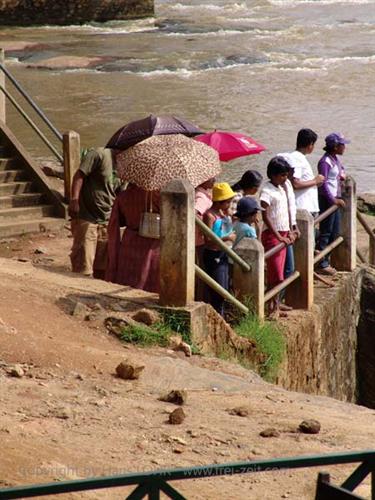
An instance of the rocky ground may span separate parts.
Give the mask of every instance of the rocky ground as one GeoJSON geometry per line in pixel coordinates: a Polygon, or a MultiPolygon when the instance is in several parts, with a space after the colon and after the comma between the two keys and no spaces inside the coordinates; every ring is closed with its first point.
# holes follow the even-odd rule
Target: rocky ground
{"type": "MultiPolygon", "coordinates": [[[[235,364],[203,356],[186,357],[184,353],[162,348],[143,349],[124,344],[104,327],[103,318],[121,313],[132,314],[156,298],[136,292],[130,294],[124,287],[75,276],[69,272],[68,252],[72,241],[66,228],[60,235],[44,234],[0,243],[0,439],[1,445],[0,486],[44,482],[181,466],[192,466],[279,457],[369,449],[375,437],[375,411],[328,398],[290,392],[264,382],[256,375],[235,364]],[[169,391],[186,389],[187,399],[183,407],[185,418],[181,424],[169,424],[169,415],[178,406],[158,399],[169,391]],[[116,368],[123,360],[144,368],[136,380],[125,380],[116,375],[116,368]],[[322,426],[319,434],[305,434],[299,430],[299,424],[306,419],[317,419],[322,426]],[[260,434],[269,427],[275,430],[266,438],[260,434]],[[125,290],[129,299],[126,303],[121,297],[125,290]]],[[[190,499],[275,499],[279,498],[302,499],[313,498],[318,469],[301,469],[264,472],[179,482],[174,486],[190,499]]],[[[62,498],[123,498],[130,490],[126,488],[62,496],[62,498]]],[[[331,472],[333,482],[340,483],[355,466],[336,466],[323,469],[331,472]]],[[[370,486],[368,481],[357,492],[369,498],[370,486]]]]}

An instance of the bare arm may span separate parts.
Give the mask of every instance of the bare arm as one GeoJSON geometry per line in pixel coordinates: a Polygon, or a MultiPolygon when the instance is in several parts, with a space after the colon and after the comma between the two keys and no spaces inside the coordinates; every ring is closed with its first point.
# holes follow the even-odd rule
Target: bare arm
{"type": "Polygon", "coordinates": [[[82,188],[85,176],[79,169],[73,176],[72,184],[71,195],[68,212],[71,217],[77,217],[79,212],[79,199],[82,188]]]}
{"type": "Polygon", "coordinates": [[[319,174],[315,177],[316,178],[306,181],[301,181],[301,180],[294,177],[291,180],[294,189],[297,190],[303,189],[315,186],[319,186],[323,184],[324,180],[324,176],[319,174]]]}

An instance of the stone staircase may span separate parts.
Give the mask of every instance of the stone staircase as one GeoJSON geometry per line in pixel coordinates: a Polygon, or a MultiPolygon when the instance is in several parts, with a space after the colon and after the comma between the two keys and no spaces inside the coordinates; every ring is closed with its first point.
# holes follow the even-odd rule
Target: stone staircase
{"type": "Polygon", "coordinates": [[[61,229],[65,221],[63,204],[56,194],[51,192],[48,186],[48,182],[42,172],[38,173],[38,169],[19,143],[15,145],[3,133],[0,137],[0,239],[32,233],[61,229]]]}

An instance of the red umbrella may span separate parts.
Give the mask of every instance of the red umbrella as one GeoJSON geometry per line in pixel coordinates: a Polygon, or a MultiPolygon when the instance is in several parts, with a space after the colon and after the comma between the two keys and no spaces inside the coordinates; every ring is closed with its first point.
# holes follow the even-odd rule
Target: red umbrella
{"type": "Polygon", "coordinates": [[[228,161],[243,156],[258,154],[266,149],[265,147],[250,137],[240,133],[219,131],[203,134],[195,137],[195,140],[205,143],[217,151],[218,151],[219,155],[221,161],[228,161]]]}

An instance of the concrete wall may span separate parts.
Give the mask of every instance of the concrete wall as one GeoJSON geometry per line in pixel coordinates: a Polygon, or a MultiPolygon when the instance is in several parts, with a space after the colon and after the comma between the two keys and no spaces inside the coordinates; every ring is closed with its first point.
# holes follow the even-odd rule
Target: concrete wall
{"type": "Polygon", "coordinates": [[[361,315],[358,327],[358,351],[357,355],[358,373],[358,403],[362,404],[371,408],[375,408],[375,270],[366,273],[363,282],[361,297],[361,315]]]}
{"type": "Polygon", "coordinates": [[[278,383],[288,389],[310,393],[330,396],[344,401],[357,402],[357,362],[356,358],[357,342],[357,327],[361,313],[360,302],[362,283],[366,272],[364,268],[358,268],[352,273],[345,273],[338,286],[331,289],[321,286],[316,291],[315,304],[311,313],[305,312],[285,323],[286,327],[287,347],[287,357],[279,374],[278,383]]]}
{"type": "Polygon", "coordinates": [[[69,24],[77,24],[90,21],[100,21],[130,19],[151,16],[154,14],[154,4],[153,0],[35,0],[32,2],[25,0],[2,0],[0,3],[0,24],[7,25],[17,25],[56,24],[60,25],[69,24]]]}

